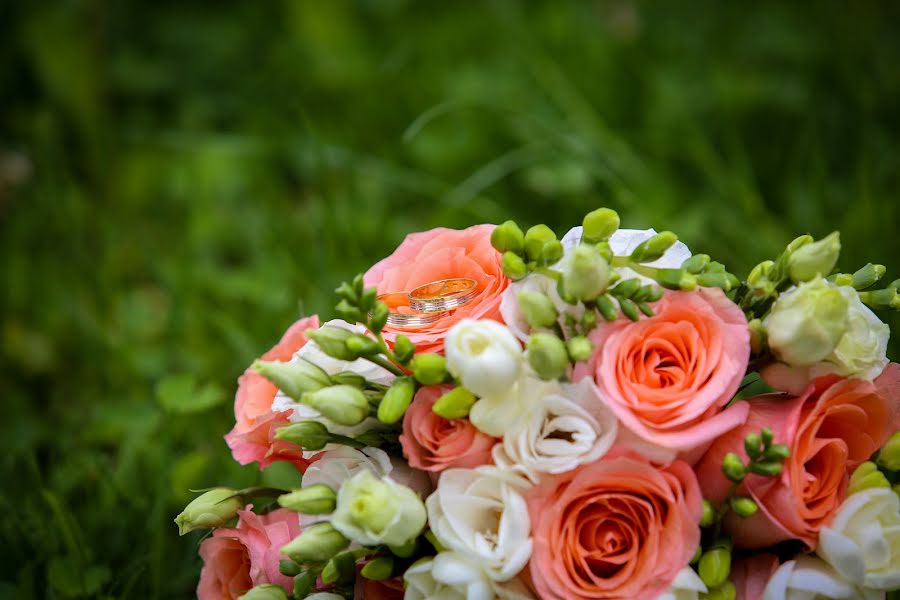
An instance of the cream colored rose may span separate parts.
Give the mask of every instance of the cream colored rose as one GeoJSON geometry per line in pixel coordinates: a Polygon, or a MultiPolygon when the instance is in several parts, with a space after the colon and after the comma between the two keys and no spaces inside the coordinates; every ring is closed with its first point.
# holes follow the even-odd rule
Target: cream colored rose
{"type": "Polygon", "coordinates": [[[480,320],[464,319],[450,329],[444,342],[447,370],[462,381],[463,386],[479,396],[495,396],[504,392],[517,380],[524,364],[523,352],[521,345],[509,329],[499,322],[488,319],[480,320]]]}

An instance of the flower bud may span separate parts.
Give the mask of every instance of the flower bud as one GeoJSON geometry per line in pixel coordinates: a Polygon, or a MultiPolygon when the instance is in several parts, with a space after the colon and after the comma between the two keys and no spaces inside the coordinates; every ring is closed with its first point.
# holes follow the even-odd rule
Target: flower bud
{"type": "Polygon", "coordinates": [[[620,227],[620,218],[616,211],[608,208],[599,208],[587,214],[582,221],[583,229],[582,240],[591,244],[605,241],[620,227]]]}
{"type": "Polygon", "coordinates": [[[378,344],[374,339],[362,334],[354,334],[345,341],[347,348],[354,356],[363,357],[374,356],[380,352],[378,344]]]}
{"type": "Polygon", "coordinates": [[[358,307],[353,305],[345,299],[342,299],[335,307],[335,312],[344,320],[350,323],[355,323],[362,320],[362,313],[358,307]]]}
{"type": "Polygon", "coordinates": [[[562,281],[565,292],[577,300],[586,301],[592,301],[605,292],[610,281],[610,268],[608,264],[592,246],[580,245],[571,250],[563,262],[562,281]]]}
{"type": "Polygon", "coordinates": [[[344,483],[339,491],[337,505],[330,523],[345,536],[363,545],[371,546],[381,544],[401,546],[416,538],[422,532],[427,520],[425,507],[420,497],[411,489],[386,478],[378,479],[369,470],[363,470],[344,483]]]}
{"type": "Polygon", "coordinates": [[[580,320],[581,326],[586,333],[594,329],[597,325],[597,321],[598,319],[596,310],[586,310],[582,316],[580,320]]]}
{"type": "Polygon", "coordinates": [[[392,576],[394,567],[394,560],[388,556],[383,556],[374,559],[365,564],[361,570],[361,575],[366,578],[371,580],[378,581],[388,579],[392,576]]]}
{"type": "Polygon", "coordinates": [[[415,352],[415,346],[407,336],[403,335],[398,335],[395,341],[393,350],[396,360],[401,364],[407,364],[413,356],[415,352]]]}
{"type": "Polygon", "coordinates": [[[520,291],[517,296],[521,312],[529,325],[533,328],[548,328],[553,326],[557,321],[558,313],[551,299],[546,295],[540,292],[524,291],[520,291]]]}
{"type": "Polygon", "coordinates": [[[724,583],[714,588],[709,589],[708,592],[699,594],[702,600],[735,600],[736,596],[736,586],[730,581],[725,581],[724,583]]]}
{"type": "Polygon", "coordinates": [[[381,332],[385,326],[390,313],[390,309],[384,301],[377,301],[374,306],[369,321],[369,328],[376,334],[381,332]]]}
{"type": "Polygon", "coordinates": [[[281,559],[279,562],[279,572],[288,577],[295,577],[304,571],[302,566],[289,559],[281,559]]]}
{"type": "Polygon", "coordinates": [[[736,279],[731,273],[703,273],[696,276],[696,280],[698,285],[702,287],[716,287],[721,288],[724,292],[728,292],[739,284],[739,282],[735,283],[736,279]]]}
{"type": "Polygon", "coordinates": [[[643,263],[652,262],[662,257],[668,249],[672,247],[678,240],[677,236],[672,232],[668,231],[664,231],[654,235],[649,239],[639,244],[631,253],[630,258],[633,262],[643,263]]]}
{"type": "Polygon", "coordinates": [[[862,290],[872,286],[884,276],[886,269],[884,265],[869,263],[852,274],[851,285],[858,290],[862,290]]]}
{"type": "Polygon", "coordinates": [[[528,361],[532,368],[542,379],[549,380],[557,379],[564,375],[569,365],[568,353],[564,342],[554,335],[539,333],[532,336],[527,347],[528,361]]]}
{"type": "Polygon", "coordinates": [[[289,600],[285,591],[280,585],[270,584],[265,584],[254,587],[238,598],[241,600],[289,600]]]}
{"type": "Polygon", "coordinates": [[[324,326],[315,330],[311,330],[307,332],[308,337],[314,341],[328,356],[339,360],[352,361],[359,357],[347,348],[346,341],[356,334],[343,328],[331,326],[324,326]]]}
{"type": "Polygon", "coordinates": [[[277,501],[279,505],[293,511],[309,515],[320,515],[329,514],[334,511],[336,500],[336,493],[330,488],[323,484],[315,484],[280,496],[277,501]]]}
{"type": "Polygon", "coordinates": [[[766,322],[769,346],[780,360],[792,366],[809,366],[818,362],[830,355],[848,329],[849,302],[837,288],[821,278],[817,278],[781,295],[775,303],[771,313],[766,322]]]}
{"type": "Polygon", "coordinates": [[[516,254],[520,254],[524,251],[525,237],[519,226],[513,220],[509,220],[495,228],[492,232],[490,240],[493,247],[501,253],[512,252],[516,254]]]}
{"type": "Polygon", "coordinates": [[[755,501],[748,497],[741,497],[737,496],[731,498],[730,504],[731,508],[735,513],[744,518],[748,518],[758,511],[758,506],[755,501]]]}
{"type": "Polygon", "coordinates": [[[435,403],[432,408],[434,413],[448,420],[463,418],[467,416],[472,406],[477,400],[476,396],[464,387],[457,387],[452,390],[442,395],[435,403]]]}
{"type": "Polygon", "coordinates": [[[542,247],[540,262],[546,265],[552,265],[559,261],[564,256],[564,248],[562,244],[559,240],[554,239],[544,243],[543,248],[542,247]]]}
{"type": "Polygon", "coordinates": [[[570,359],[574,362],[580,362],[587,361],[591,356],[593,352],[593,345],[585,336],[574,336],[566,342],[566,345],[570,359]]]}
{"type": "Polygon", "coordinates": [[[703,583],[710,588],[714,588],[723,584],[728,578],[730,574],[731,560],[731,552],[723,548],[715,548],[704,553],[701,557],[698,567],[698,572],[703,583]]]}
{"type": "Polygon", "coordinates": [[[701,527],[709,527],[716,521],[716,510],[709,500],[704,499],[702,506],[702,515],[699,523],[701,527]]]}
{"type": "Polygon", "coordinates": [[[288,396],[296,400],[300,398],[304,393],[316,391],[331,384],[330,378],[325,371],[308,361],[304,360],[285,362],[256,360],[251,367],[258,373],[267,379],[288,396]]]}
{"type": "Polygon", "coordinates": [[[446,361],[444,357],[433,353],[417,354],[411,361],[410,366],[416,380],[423,385],[434,385],[443,382],[446,376],[446,361]]]}
{"type": "Polygon", "coordinates": [[[306,450],[313,451],[318,451],[325,447],[329,442],[331,438],[330,433],[325,425],[316,421],[303,421],[303,422],[291,424],[280,427],[276,430],[275,439],[287,441],[296,444],[306,450]]]}
{"type": "Polygon", "coordinates": [[[760,435],[762,442],[766,448],[771,445],[774,440],[774,434],[771,428],[767,427],[763,427],[760,432],[760,435]]]}
{"type": "Polygon", "coordinates": [[[630,300],[622,297],[619,301],[619,306],[623,314],[630,320],[635,322],[639,320],[640,316],[638,312],[638,308],[636,304],[630,300]]]}
{"type": "Polygon", "coordinates": [[[379,421],[386,424],[394,424],[402,419],[413,398],[415,391],[415,383],[411,377],[397,377],[387,391],[378,407],[377,416],[379,421]]]}
{"type": "Polygon", "coordinates": [[[804,234],[799,236],[790,242],[786,247],[789,252],[793,252],[797,250],[801,247],[812,243],[815,239],[810,235],[804,234]]]}
{"type": "Polygon", "coordinates": [[[505,252],[502,257],[501,266],[504,273],[510,279],[514,281],[520,280],[526,276],[528,272],[527,266],[524,261],[519,255],[512,252],[505,252]]]}
{"type": "Polygon", "coordinates": [[[879,464],[890,471],[900,471],[900,430],[892,435],[885,445],[880,451],[878,458],[879,464]]]}
{"type": "MultiPolygon", "coordinates": [[[[318,569],[310,569],[301,573],[294,577],[294,597],[308,600],[311,598],[315,598],[318,594],[309,595],[313,590],[317,582],[318,569]]],[[[321,597],[317,600],[323,600],[321,597]]]]}
{"type": "Polygon", "coordinates": [[[758,354],[762,352],[766,344],[767,337],[765,327],[759,318],[754,318],[748,324],[750,338],[751,352],[754,354],[758,354]]]}
{"type": "Polygon", "coordinates": [[[762,453],[760,435],[750,432],[752,433],[747,434],[744,440],[744,447],[747,454],[751,459],[758,458],[762,453]]]}
{"type": "Polygon", "coordinates": [[[325,565],[320,576],[323,582],[328,585],[338,583],[353,583],[355,576],[355,566],[356,558],[352,552],[343,552],[331,558],[325,565]]]}
{"type": "Polygon", "coordinates": [[[851,476],[847,491],[848,496],[867,489],[880,487],[887,488],[891,487],[887,479],[874,463],[870,461],[867,461],[862,463],[856,468],[851,476]]]}
{"type": "Polygon", "coordinates": [[[828,276],[834,268],[839,256],[841,247],[839,232],[833,232],[820,241],[806,244],[792,252],[788,260],[788,273],[791,279],[795,283],[810,281],[818,276],[828,276]]]}
{"type": "Polygon", "coordinates": [[[660,285],[668,289],[687,291],[691,291],[695,289],[697,285],[697,278],[692,274],[683,269],[676,269],[662,268],[657,270],[657,275],[656,279],[660,285]]]}
{"type": "Polygon", "coordinates": [[[305,528],[299,536],[281,548],[281,553],[286,555],[296,562],[324,562],[349,545],[350,541],[328,522],[319,522],[305,528]]]}
{"type": "Polygon", "coordinates": [[[632,278],[621,281],[613,290],[613,294],[626,298],[632,298],[641,287],[641,280],[636,278],[632,278]]]}
{"type": "Polygon", "coordinates": [[[359,423],[369,416],[370,409],[368,400],[363,392],[358,388],[347,385],[336,385],[305,394],[300,399],[302,403],[314,409],[331,421],[340,425],[352,426],[359,423]]]}
{"type": "Polygon", "coordinates": [[[398,557],[403,558],[409,558],[415,554],[418,548],[418,542],[416,538],[411,538],[409,541],[401,545],[389,545],[389,548],[392,553],[398,557]]]}
{"type": "Polygon", "coordinates": [[[783,461],[790,457],[790,450],[788,446],[784,444],[773,444],[764,450],[764,459],[771,461],[783,461]]]}
{"type": "Polygon", "coordinates": [[[783,469],[783,465],[781,462],[771,461],[765,461],[761,462],[755,462],[750,464],[749,469],[752,473],[763,476],[772,477],[780,475],[783,469]]]}
{"type": "Polygon", "coordinates": [[[594,245],[595,248],[601,256],[609,263],[611,262],[614,256],[614,253],[608,241],[602,241],[594,245]]]}
{"type": "Polygon", "coordinates": [[[722,466],[723,473],[730,481],[739,482],[743,480],[747,473],[747,469],[737,454],[733,452],[728,452],[723,459],[722,466]]]}
{"type": "Polygon", "coordinates": [[[709,255],[703,254],[696,254],[687,259],[682,263],[681,268],[692,274],[698,274],[703,272],[711,259],[709,255]]]}
{"type": "Polygon", "coordinates": [[[344,385],[350,385],[361,389],[365,388],[367,381],[364,377],[351,371],[344,371],[330,377],[333,384],[344,385]]]}
{"type": "Polygon", "coordinates": [[[241,497],[235,495],[235,490],[227,488],[216,488],[202,494],[187,505],[183,511],[174,519],[179,528],[179,535],[184,535],[196,529],[213,528],[222,527],[235,517],[244,504],[241,497]]]}
{"type": "Polygon", "coordinates": [[[596,300],[598,310],[606,321],[614,321],[618,316],[618,310],[614,302],[606,295],[601,295],[596,300]]]}
{"type": "Polygon", "coordinates": [[[556,239],[556,235],[550,228],[543,224],[539,224],[529,228],[524,237],[524,245],[526,256],[529,261],[535,261],[540,260],[545,243],[556,239]]]}

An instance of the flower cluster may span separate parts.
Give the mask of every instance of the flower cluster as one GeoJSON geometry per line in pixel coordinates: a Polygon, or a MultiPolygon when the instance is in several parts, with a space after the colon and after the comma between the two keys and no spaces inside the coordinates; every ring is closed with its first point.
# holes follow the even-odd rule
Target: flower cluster
{"type": "Polygon", "coordinates": [[[302,319],[240,378],[235,405],[236,425],[225,439],[240,464],[289,461],[303,477],[299,489],[213,488],[195,499],[176,519],[182,534],[199,528],[214,530],[201,544],[200,597],[257,600],[371,598],[510,600],[876,598],[900,585],[900,366],[886,359],[889,329],[872,311],[900,308],[900,280],[879,288],[886,268],[871,263],[852,273],[835,272],[841,246],[837,232],[820,240],[803,235],[741,279],[705,254],[693,254],[673,233],[622,229],[616,212],[599,208],[561,238],[543,224],[523,231],[515,222],[412,234],[393,254],[338,289],[337,320],[302,319]]]}

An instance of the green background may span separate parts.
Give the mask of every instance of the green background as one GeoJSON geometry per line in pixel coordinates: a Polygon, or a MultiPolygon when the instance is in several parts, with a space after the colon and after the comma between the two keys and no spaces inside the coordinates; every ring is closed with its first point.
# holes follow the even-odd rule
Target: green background
{"type": "Polygon", "coordinates": [[[197,533],[180,539],[172,519],[196,489],[219,483],[248,486],[260,478],[255,469],[234,465],[221,437],[233,423],[230,403],[237,375],[303,313],[331,314],[333,287],[391,251],[409,231],[515,219],[526,225],[544,221],[562,234],[589,210],[604,204],[619,210],[625,227],[673,229],[695,251],[709,253],[740,275],[800,233],[842,231],[845,251],[838,266],[851,271],[869,260],[888,264],[888,280],[900,277],[900,109],[900,4],[892,2],[532,2],[294,1],[244,2],[8,1],[0,3],[0,277],[2,297],[0,597],[77,597],[180,598],[192,595],[198,573],[197,533]]]}

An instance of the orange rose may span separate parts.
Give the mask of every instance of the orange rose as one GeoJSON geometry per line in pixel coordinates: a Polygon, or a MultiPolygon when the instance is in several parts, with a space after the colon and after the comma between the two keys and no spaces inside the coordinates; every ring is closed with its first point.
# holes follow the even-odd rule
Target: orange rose
{"type": "Polygon", "coordinates": [[[454,324],[465,318],[502,320],[499,309],[501,294],[510,283],[501,268],[501,255],[491,246],[490,237],[495,225],[476,225],[463,230],[439,228],[409,235],[392,254],[369,269],[364,278],[366,286],[378,288],[379,293],[408,292],[427,283],[450,278],[466,278],[475,280],[479,294],[470,302],[431,324],[415,329],[406,329],[388,325],[385,329],[385,337],[390,340],[398,334],[405,334],[416,344],[418,352],[442,352],[444,336],[454,324]]]}

